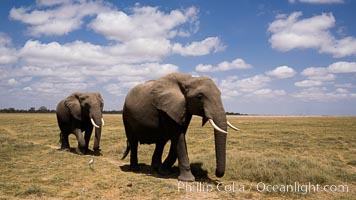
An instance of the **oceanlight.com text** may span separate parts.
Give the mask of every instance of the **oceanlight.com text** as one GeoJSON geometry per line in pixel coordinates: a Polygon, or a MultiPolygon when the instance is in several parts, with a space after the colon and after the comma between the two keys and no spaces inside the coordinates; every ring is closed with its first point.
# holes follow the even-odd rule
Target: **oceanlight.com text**
{"type": "Polygon", "coordinates": [[[262,182],[260,182],[256,184],[256,189],[258,192],[269,193],[290,193],[288,192],[295,193],[299,193],[303,194],[312,193],[329,192],[334,193],[348,193],[349,189],[347,185],[324,185],[308,183],[306,184],[301,184],[298,182],[293,183],[295,184],[282,185],[284,184],[275,184],[277,185],[266,184],[262,182]]]}
{"type": "Polygon", "coordinates": [[[177,188],[178,192],[184,191],[187,192],[193,192],[202,193],[217,192],[236,193],[243,192],[256,191],[262,193],[298,193],[302,194],[315,193],[325,192],[332,193],[348,193],[349,189],[348,185],[344,184],[338,185],[329,184],[324,185],[308,183],[303,183],[295,182],[292,184],[282,185],[284,184],[275,184],[275,185],[262,182],[246,184],[241,184],[237,182],[226,183],[224,182],[219,182],[214,185],[203,182],[184,182],[178,181],[177,188]]]}

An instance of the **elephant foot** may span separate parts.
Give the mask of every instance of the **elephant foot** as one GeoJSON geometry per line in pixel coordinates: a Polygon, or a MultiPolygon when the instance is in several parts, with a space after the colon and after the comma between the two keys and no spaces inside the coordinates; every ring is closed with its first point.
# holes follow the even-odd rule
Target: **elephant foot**
{"type": "Polygon", "coordinates": [[[92,149],[94,150],[94,154],[95,156],[99,156],[103,154],[101,154],[101,149],[92,149]]]}
{"type": "Polygon", "coordinates": [[[76,153],[80,155],[84,155],[85,154],[85,150],[83,150],[77,147],[76,149],[76,153]]]}
{"type": "Polygon", "coordinates": [[[136,172],[140,170],[138,165],[130,165],[130,170],[134,172],[136,172]]]}
{"type": "Polygon", "coordinates": [[[195,177],[193,175],[190,170],[188,171],[186,171],[182,172],[181,170],[179,177],[178,175],[178,180],[181,181],[189,182],[193,182],[195,181],[195,177]]]}
{"type": "Polygon", "coordinates": [[[174,173],[173,169],[172,167],[168,167],[164,165],[161,165],[158,170],[158,173],[161,175],[166,176],[174,173]]]}
{"type": "Polygon", "coordinates": [[[155,171],[159,171],[161,164],[160,162],[152,162],[151,164],[151,168],[155,171]]]}
{"type": "Polygon", "coordinates": [[[70,148],[68,147],[61,147],[60,150],[63,151],[70,151],[70,148]]]}

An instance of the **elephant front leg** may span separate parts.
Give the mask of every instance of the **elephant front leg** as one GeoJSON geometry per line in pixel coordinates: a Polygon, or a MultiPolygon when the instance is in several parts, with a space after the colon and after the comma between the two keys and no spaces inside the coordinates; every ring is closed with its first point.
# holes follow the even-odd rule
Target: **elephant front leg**
{"type": "Polygon", "coordinates": [[[85,151],[88,151],[89,144],[92,133],[93,128],[92,127],[86,130],[85,131],[85,137],[84,135],[85,139],[85,151]]]}
{"type": "Polygon", "coordinates": [[[187,148],[185,138],[185,134],[181,133],[178,137],[177,152],[179,165],[180,175],[178,176],[178,180],[183,181],[187,181],[191,182],[195,181],[195,178],[191,172],[190,167],[190,162],[188,156],[187,148]]]}
{"type": "Polygon", "coordinates": [[[76,152],[79,154],[84,154],[86,153],[85,150],[86,143],[83,137],[83,135],[81,129],[78,129],[78,128],[74,130],[74,133],[78,142],[78,147],[76,148],[76,152]]]}

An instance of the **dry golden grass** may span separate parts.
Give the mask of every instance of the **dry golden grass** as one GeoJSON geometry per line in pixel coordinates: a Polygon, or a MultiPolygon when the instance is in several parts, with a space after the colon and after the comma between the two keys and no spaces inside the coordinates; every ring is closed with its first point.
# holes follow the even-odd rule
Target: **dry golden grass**
{"type": "MultiPolygon", "coordinates": [[[[0,114],[0,123],[0,199],[131,199],[136,197],[142,199],[216,199],[220,198],[229,199],[295,199],[299,198],[312,199],[353,199],[356,191],[356,117],[228,117],[230,122],[241,128],[240,132],[229,131],[227,146],[227,167],[225,176],[219,179],[215,177],[215,154],[212,128],[208,126],[201,127],[201,118],[194,117],[187,134],[188,149],[193,173],[196,177],[198,182],[189,184],[193,191],[178,190],[178,185],[177,174],[167,177],[161,177],[150,170],[150,162],[153,151],[155,145],[140,145],[138,154],[141,171],[137,173],[128,171],[129,158],[120,160],[126,145],[126,140],[121,115],[105,115],[105,126],[103,130],[101,145],[102,151],[102,156],[87,155],[83,156],[70,152],[58,151],[59,145],[59,131],[54,114],[0,114]],[[329,185],[347,185],[349,192],[312,192],[305,194],[301,192],[260,192],[256,187],[259,182],[271,185],[287,185],[297,183],[304,184],[309,183],[322,186],[329,185]],[[224,182],[224,186],[231,187],[235,183],[235,191],[217,191],[217,185],[221,190],[220,182],[224,182]],[[88,162],[93,156],[95,161],[94,168],[90,169],[88,162]],[[213,187],[213,192],[202,191],[213,187]],[[245,190],[240,191],[243,185],[245,190]]],[[[70,136],[71,147],[76,148],[75,136],[70,136]]],[[[94,144],[92,138],[90,148],[94,144]]]]}

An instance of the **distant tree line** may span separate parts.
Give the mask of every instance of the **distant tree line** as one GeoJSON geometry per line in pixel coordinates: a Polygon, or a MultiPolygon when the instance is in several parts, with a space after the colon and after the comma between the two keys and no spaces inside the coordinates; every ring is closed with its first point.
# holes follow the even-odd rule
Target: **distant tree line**
{"type": "Polygon", "coordinates": [[[37,109],[34,107],[29,108],[28,110],[24,109],[8,108],[0,109],[0,113],[55,113],[55,110],[51,110],[49,109],[45,106],[42,106],[37,109]]]}
{"type": "Polygon", "coordinates": [[[237,113],[233,112],[226,112],[226,115],[248,115],[246,114],[237,113]]]}
{"type": "Polygon", "coordinates": [[[122,114],[122,110],[114,110],[108,111],[104,110],[103,113],[106,114],[122,114]]]}
{"type": "MultiPolygon", "coordinates": [[[[0,113],[55,113],[55,110],[48,109],[46,106],[42,106],[37,109],[34,107],[29,108],[28,110],[24,109],[7,108],[1,109],[0,108],[0,113]]],[[[104,110],[103,113],[106,114],[122,114],[122,110],[109,110],[111,111],[104,110]]],[[[248,114],[244,114],[232,112],[226,112],[227,115],[246,115],[248,114]]]]}
{"type": "MultiPolygon", "coordinates": [[[[34,107],[32,107],[26,110],[26,109],[7,108],[0,109],[0,113],[54,113],[57,111],[49,109],[45,106],[42,106],[37,109],[34,107]]],[[[122,114],[122,111],[120,110],[112,110],[108,111],[104,110],[103,113],[106,114],[122,114]]]]}

